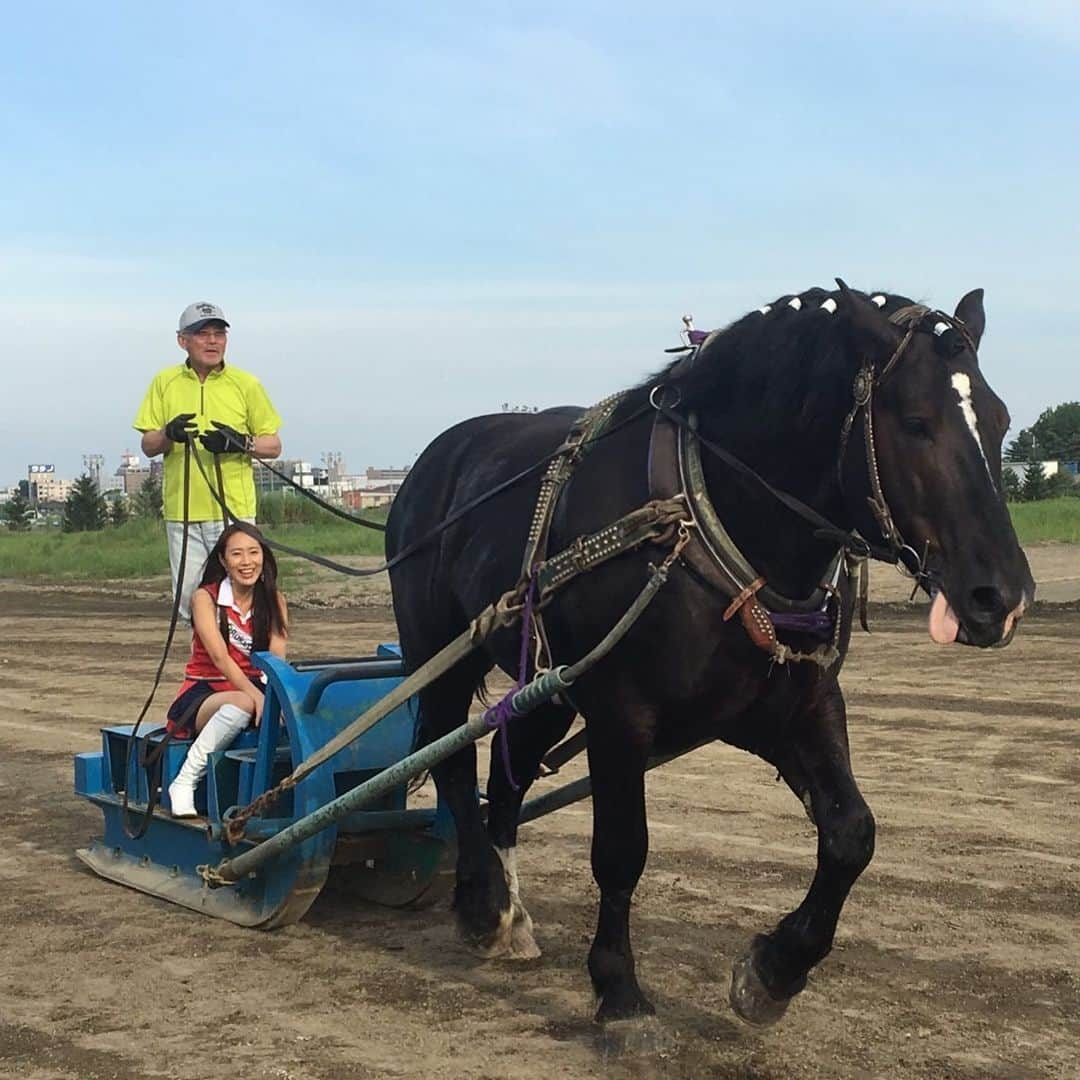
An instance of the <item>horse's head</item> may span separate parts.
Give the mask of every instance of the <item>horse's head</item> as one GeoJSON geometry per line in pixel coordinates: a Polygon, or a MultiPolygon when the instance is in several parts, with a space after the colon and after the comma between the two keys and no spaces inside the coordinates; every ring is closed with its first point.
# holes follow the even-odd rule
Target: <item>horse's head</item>
{"type": "Polygon", "coordinates": [[[923,562],[924,582],[933,597],[928,627],[938,643],[960,642],[984,647],[1007,643],[1036,586],[1007,512],[1001,485],[1001,444],[1009,423],[1009,414],[980,371],[976,352],[985,324],[981,289],[962,297],[953,317],[912,304],[889,313],[890,302],[884,296],[860,297],[841,284],[841,309],[862,367],[855,381],[856,400],[865,395],[865,404],[853,410],[848,438],[842,452],[841,471],[845,492],[858,495],[857,518],[861,532],[876,539],[883,534],[894,550],[906,545],[903,556],[908,565],[923,562]]]}

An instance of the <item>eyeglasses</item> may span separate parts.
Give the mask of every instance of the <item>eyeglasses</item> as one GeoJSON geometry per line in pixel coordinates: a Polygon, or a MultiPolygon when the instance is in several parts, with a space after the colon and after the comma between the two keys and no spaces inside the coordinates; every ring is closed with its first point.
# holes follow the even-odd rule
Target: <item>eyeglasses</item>
{"type": "Polygon", "coordinates": [[[188,331],[185,336],[195,337],[201,341],[208,341],[218,339],[225,340],[228,334],[228,330],[223,328],[219,329],[215,328],[203,328],[196,331],[188,331]]]}

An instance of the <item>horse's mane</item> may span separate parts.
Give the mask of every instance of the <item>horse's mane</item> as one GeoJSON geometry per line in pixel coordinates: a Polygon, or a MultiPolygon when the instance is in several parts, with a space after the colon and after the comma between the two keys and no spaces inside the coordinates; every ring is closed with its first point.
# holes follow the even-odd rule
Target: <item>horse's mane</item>
{"type": "MultiPolygon", "coordinates": [[[[706,410],[713,415],[751,409],[753,422],[764,425],[772,420],[810,424],[850,405],[850,388],[854,370],[845,320],[837,314],[841,300],[839,291],[812,288],[801,293],[784,295],[711,334],[691,360],[679,358],[640,385],[644,388],[663,383],[678,387],[680,404],[685,408],[706,410]]],[[[853,294],[891,315],[913,303],[908,297],[882,291],[853,294]]]]}

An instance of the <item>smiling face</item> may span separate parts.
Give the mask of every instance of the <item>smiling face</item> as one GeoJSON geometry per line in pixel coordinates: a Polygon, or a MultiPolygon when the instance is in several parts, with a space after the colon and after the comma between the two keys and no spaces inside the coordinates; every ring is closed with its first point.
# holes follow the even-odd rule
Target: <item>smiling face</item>
{"type": "Polygon", "coordinates": [[[204,375],[215,369],[224,361],[227,344],[228,329],[224,323],[219,320],[212,320],[195,330],[187,330],[178,334],[178,344],[187,354],[192,367],[197,374],[204,375]]]}
{"type": "Polygon", "coordinates": [[[970,338],[958,327],[927,315],[891,374],[877,387],[874,402],[875,443],[882,484],[893,518],[905,541],[921,555],[925,548],[935,587],[929,627],[932,638],[942,645],[953,641],[982,646],[1007,643],[1019,618],[1034,596],[1034,582],[1012,526],[1001,490],[1001,447],[1009,422],[1008,411],[983,378],[974,350],[982,331],[981,294],[972,302],[970,293],[957,309],[957,318],[972,331],[970,338]],[[965,305],[977,304],[977,311],[964,311],[965,305]]]}
{"type": "Polygon", "coordinates": [[[247,590],[253,587],[263,571],[263,550],[258,540],[242,531],[236,531],[227,540],[221,556],[221,560],[230,579],[234,589],[247,590]]]}

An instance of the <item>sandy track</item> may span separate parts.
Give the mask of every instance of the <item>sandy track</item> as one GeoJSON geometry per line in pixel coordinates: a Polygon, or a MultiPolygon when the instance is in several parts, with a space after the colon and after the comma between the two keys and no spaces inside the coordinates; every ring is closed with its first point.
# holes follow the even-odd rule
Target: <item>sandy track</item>
{"type": "MultiPolygon", "coordinates": [[[[588,863],[589,808],[584,803],[523,829],[522,882],[546,957],[522,967],[481,962],[457,942],[447,909],[395,914],[321,897],[303,924],[272,934],[239,930],[101,881],[82,868],[71,852],[98,829],[97,811],[71,796],[71,754],[95,746],[98,725],[132,719],[154,668],[165,616],[154,600],[7,588],[0,595],[0,960],[0,1075],[29,1078],[525,1076],[826,1077],[1080,1077],[1080,682],[1074,673],[1080,611],[1041,607],[1004,653],[933,648],[917,615],[878,608],[872,637],[858,636],[846,672],[855,772],[878,820],[877,856],[845,908],[835,949],[779,1027],[759,1033],[736,1022],[726,1003],[729,964],[751,936],[798,903],[812,874],[815,836],[799,805],[762,762],[721,746],[709,747],[650,776],[651,855],[636,901],[633,925],[640,977],[661,1013],[659,1024],[625,1033],[597,1033],[584,963],[596,910],[588,863]]],[[[385,607],[296,613],[297,654],[356,652],[394,635],[385,607]]],[[[161,700],[167,702],[179,664],[172,665],[161,700]]]]}

